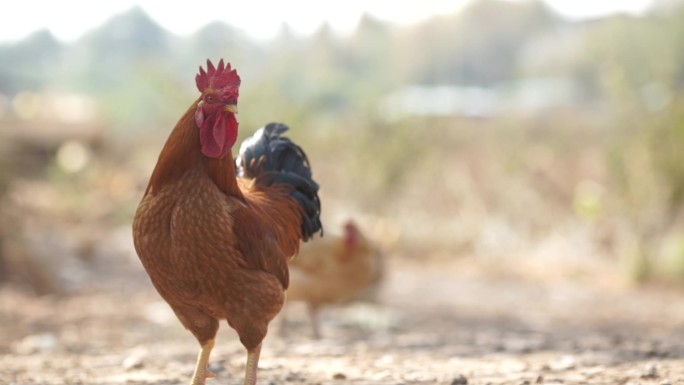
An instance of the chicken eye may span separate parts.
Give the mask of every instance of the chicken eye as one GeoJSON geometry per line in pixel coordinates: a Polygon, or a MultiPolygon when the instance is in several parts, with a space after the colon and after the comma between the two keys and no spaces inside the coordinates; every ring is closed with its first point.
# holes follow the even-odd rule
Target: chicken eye
{"type": "Polygon", "coordinates": [[[212,95],[207,95],[205,98],[206,102],[209,103],[214,103],[216,102],[216,98],[212,95]]]}

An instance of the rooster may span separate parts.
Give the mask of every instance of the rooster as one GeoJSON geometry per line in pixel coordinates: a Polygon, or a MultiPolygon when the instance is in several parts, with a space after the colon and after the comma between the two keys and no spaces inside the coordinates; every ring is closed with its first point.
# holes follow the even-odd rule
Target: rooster
{"type": "Polygon", "coordinates": [[[287,261],[298,252],[299,244],[322,232],[318,186],[313,180],[308,159],[300,147],[281,135],[288,126],[271,122],[242,144],[239,155],[234,162],[232,151],[238,132],[237,112],[240,78],[235,70],[221,60],[216,67],[207,59],[207,71],[200,67],[195,79],[200,96],[179,120],[163,147],[133,222],[133,233],[135,249],[155,288],[173,310],[180,321],[198,340],[200,349],[191,385],[204,384],[206,378],[214,376],[207,367],[220,320],[225,320],[236,331],[247,352],[244,385],[255,385],[260,351],[269,323],[281,310],[289,280],[287,261]]]}
{"type": "MultiPolygon", "coordinates": [[[[344,223],[342,235],[314,241],[302,246],[298,257],[289,263],[291,282],[287,295],[287,302],[302,301],[307,305],[314,338],[321,338],[318,316],[320,308],[329,305],[342,304],[376,295],[373,291],[378,289],[382,281],[384,272],[384,256],[380,248],[363,235],[355,223],[351,220],[344,223]]],[[[286,321],[284,313],[281,317],[280,334],[285,334],[286,321]]]]}

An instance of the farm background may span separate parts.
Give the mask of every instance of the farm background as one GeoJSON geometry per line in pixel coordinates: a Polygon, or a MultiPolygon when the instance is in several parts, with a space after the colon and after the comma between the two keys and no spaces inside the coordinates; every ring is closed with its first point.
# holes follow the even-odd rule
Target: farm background
{"type": "MultiPolygon", "coordinates": [[[[659,0],[640,16],[618,14],[583,20],[565,19],[541,1],[473,1],[462,10],[409,25],[397,25],[366,14],[350,34],[340,34],[325,22],[312,34],[302,35],[284,24],[274,39],[257,39],[228,23],[214,22],[189,35],[172,35],[138,6],[115,16],[72,42],[62,42],[44,29],[17,41],[0,43],[0,269],[1,375],[16,384],[184,382],[194,360],[193,340],[164,309],[140,267],[130,241],[130,221],[165,137],[195,96],[194,73],[206,58],[229,60],[241,75],[240,140],[272,119],[289,123],[292,137],[307,151],[321,189],[325,225],[331,232],[352,217],[387,250],[388,276],[375,304],[329,310],[323,321],[329,335],[322,342],[308,339],[303,315],[290,342],[273,339],[262,381],[331,383],[338,374],[354,383],[452,383],[461,373],[472,383],[519,383],[559,377],[566,383],[681,382],[681,286],[684,270],[684,3],[659,0]]],[[[223,375],[237,381],[241,372],[237,342],[227,336],[219,340],[217,357],[229,368],[223,375]]]]}

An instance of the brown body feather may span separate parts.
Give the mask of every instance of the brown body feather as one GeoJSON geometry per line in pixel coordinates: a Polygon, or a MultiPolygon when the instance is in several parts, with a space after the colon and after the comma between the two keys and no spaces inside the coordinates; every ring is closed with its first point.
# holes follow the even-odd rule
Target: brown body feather
{"type": "Polygon", "coordinates": [[[268,323],[281,309],[284,299],[284,291],[288,286],[287,260],[296,254],[301,236],[301,208],[289,196],[289,189],[283,186],[263,187],[235,177],[235,167],[230,153],[221,159],[210,159],[200,154],[197,128],[193,118],[196,101],[180,120],[164,146],[142,201],[136,213],[133,227],[135,248],[155,287],[172,308],[185,327],[193,333],[202,345],[216,334],[219,320],[224,319],[237,331],[243,344],[249,350],[260,344],[266,333],[268,323]]]}

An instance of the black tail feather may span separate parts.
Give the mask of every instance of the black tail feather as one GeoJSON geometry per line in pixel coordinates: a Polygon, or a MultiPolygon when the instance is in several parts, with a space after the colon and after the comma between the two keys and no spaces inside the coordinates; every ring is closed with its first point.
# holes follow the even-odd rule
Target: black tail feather
{"type": "Polygon", "coordinates": [[[270,123],[258,130],[253,136],[242,143],[236,162],[239,176],[246,178],[253,178],[258,185],[269,186],[275,183],[287,184],[294,188],[290,196],[299,203],[304,213],[302,220],[302,239],[306,241],[319,231],[323,233],[320,217],[321,207],[318,192],[319,186],[312,178],[312,172],[307,156],[301,148],[286,137],[280,135],[290,128],[281,123],[270,123]]]}

